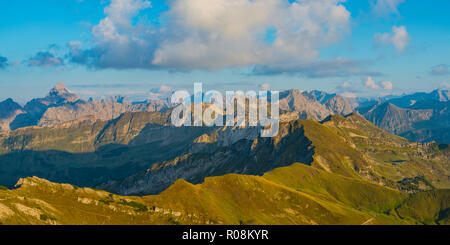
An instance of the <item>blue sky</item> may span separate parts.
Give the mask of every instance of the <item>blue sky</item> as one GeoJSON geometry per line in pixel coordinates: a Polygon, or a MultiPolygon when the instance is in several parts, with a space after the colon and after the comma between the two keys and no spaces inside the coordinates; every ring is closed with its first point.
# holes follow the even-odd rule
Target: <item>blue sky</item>
{"type": "Polygon", "coordinates": [[[349,96],[378,96],[417,91],[428,91],[438,88],[448,88],[450,83],[450,19],[448,15],[450,2],[445,0],[426,1],[414,0],[349,0],[344,2],[336,0],[303,1],[271,0],[241,0],[231,4],[224,0],[160,1],[128,0],[16,0],[0,1],[0,101],[10,97],[22,103],[34,97],[42,97],[55,83],[62,82],[85,98],[122,94],[138,99],[145,97],[148,91],[163,84],[175,88],[192,88],[194,82],[203,82],[206,89],[237,90],[257,89],[265,83],[275,90],[294,88],[307,90],[316,89],[339,93],[349,96]]]}

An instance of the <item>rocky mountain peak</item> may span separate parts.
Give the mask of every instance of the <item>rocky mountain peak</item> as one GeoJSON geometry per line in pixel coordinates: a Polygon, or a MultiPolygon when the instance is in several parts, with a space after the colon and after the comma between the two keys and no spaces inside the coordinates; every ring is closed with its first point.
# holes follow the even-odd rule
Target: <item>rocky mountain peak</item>
{"type": "Polygon", "coordinates": [[[15,113],[17,111],[22,109],[22,107],[17,103],[10,98],[9,98],[1,102],[0,103],[0,120],[9,117],[15,113]]]}
{"type": "Polygon", "coordinates": [[[70,94],[69,90],[68,90],[64,84],[65,83],[59,82],[61,83],[57,83],[50,91],[48,95],[49,96],[57,96],[65,94],[70,94]]]}
{"type": "Polygon", "coordinates": [[[332,111],[333,113],[338,114],[345,115],[349,114],[353,112],[354,108],[344,97],[337,95],[335,95],[329,99],[324,103],[326,107],[332,111]]]}
{"type": "Polygon", "coordinates": [[[70,92],[64,84],[65,83],[59,82],[61,83],[57,83],[50,91],[47,95],[46,98],[57,98],[63,100],[61,101],[58,100],[58,103],[67,102],[74,102],[80,99],[75,93],[70,92]]]}
{"type": "Polygon", "coordinates": [[[0,103],[0,107],[6,107],[1,109],[3,110],[8,109],[19,109],[22,107],[12,99],[10,98],[9,98],[1,102],[0,103]]]}

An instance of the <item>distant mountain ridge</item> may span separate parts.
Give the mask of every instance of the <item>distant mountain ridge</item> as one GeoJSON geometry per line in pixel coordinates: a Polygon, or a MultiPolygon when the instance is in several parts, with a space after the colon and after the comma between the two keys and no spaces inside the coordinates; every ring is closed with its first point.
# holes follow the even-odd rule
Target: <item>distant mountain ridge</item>
{"type": "MultiPolygon", "coordinates": [[[[59,83],[43,98],[33,99],[27,103],[22,107],[10,99],[0,102],[0,130],[5,131],[12,130],[29,126],[51,126],[89,116],[93,116],[98,119],[103,120],[110,120],[116,118],[125,112],[137,112],[168,111],[171,107],[168,97],[172,91],[170,88],[163,86],[160,89],[149,92],[149,100],[133,103],[129,101],[124,97],[118,96],[99,101],[94,99],[84,100],[80,98],[75,94],[69,91],[63,83],[59,83]]],[[[344,98],[338,95],[317,91],[305,92],[295,89],[280,92],[280,109],[289,112],[297,112],[295,118],[300,119],[322,120],[329,115],[337,113],[343,115],[351,113],[355,108],[344,98]]]]}
{"type": "Polygon", "coordinates": [[[10,123],[15,119],[17,115],[24,113],[23,109],[19,104],[15,102],[11,99],[7,99],[7,100],[0,102],[0,131],[9,131],[10,129],[10,123]]]}
{"type": "Polygon", "coordinates": [[[84,100],[80,98],[76,94],[69,91],[63,83],[59,83],[43,98],[33,99],[25,104],[23,108],[19,105],[10,99],[0,102],[0,131],[12,130],[29,126],[51,126],[89,116],[93,116],[97,119],[102,120],[110,120],[118,117],[124,112],[147,111],[165,111],[169,109],[169,104],[167,100],[151,100],[138,103],[132,103],[128,101],[124,97],[118,96],[100,101],[94,99],[84,100]]]}
{"type": "MultiPolygon", "coordinates": [[[[380,129],[355,112],[346,116],[330,115],[320,122],[294,119],[280,123],[280,132],[276,137],[261,138],[257,127],[173,127],[168,123],[170,111],[165,112],[126,112],[114,119],[105,121],[89,116],[47,127],[32,126],[0,133],[0,183],[11,188],[0,187],[0,223],[5,224],[358,224],[449,224],[450,148],[448,144],[428,143],[415,143],[380,129]]],[[[398,110],[392,105],[387,105],[387,111],[398,110]]]]}
{"type": "Polygon", "coordinates": [[[379,102],[371,107],[360,107],[356,109],[367,119],[379,127],[388,131],[407,138],[412,141],[423,142],[435,141],[445,143],[450,143],[450,105],[449,96],[450,94],[448,90],[435,90],[429,93],[422,92],[390,99],[384,102],[379,102]]]}
{"type": "MultiPolygon", "coordinates": [[[[306,91],[295,89],[280,91],[280,118],[284,121],[288,120],[305,119],[320,121],[331,115],[339,114],[344,116],[356,111],[379,127],[413,141],[424,142],[432,141],[450,143],[450,117],[449,100],[450,94],[448,90],[435,90],[429,93],[423,92],[399,96],[389,96],[378,99],[349,98],[339,95],[316,90],[306,91]]],[[[124,112],[163,112],[168,111],[172,108],[168,98],[173,91],[164,85],[159,89],[154,89],[149,92],[149,100],[138,102],[129,102],[125,97],[117,96],[99,101],[94,99],[84,100],[68,90],[63,83],[58,83],[44,98],[32,99],[23,108],[11,99],[0,102],[0,131],[6,131],[31,126],[41,126],[48,127],[90,116],[100,120],[109,120],[117,118],[124,112]]]]}

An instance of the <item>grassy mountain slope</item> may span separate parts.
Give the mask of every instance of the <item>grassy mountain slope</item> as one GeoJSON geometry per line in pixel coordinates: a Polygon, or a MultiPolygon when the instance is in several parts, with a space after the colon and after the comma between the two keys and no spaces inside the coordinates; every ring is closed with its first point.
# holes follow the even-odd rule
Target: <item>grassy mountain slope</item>
{"type": "Polygon", "coordinates": [[[449,190],[440,190],[438,194],[434,191],[410,195],[378,185],[359,181],[301,164],[275,169],[262,176],[255,176],[231,174],[215,177],[209,177],[201,184],[196,185],[180,180],[159,195],[138,197],[118,196],[104,191],[87,188],[80,188],[67,184],[56,184],[36,177],[21,179],[16,189],[8,190],[4,188],[0,190],[0,223],[5,224],[417,224],[437,222],[444,222],[449,208],[448,198],[449,190]]]}
{"type": "Polygon", "coordinates": [[[331,117],[322,124],[336,132],[343,140],[362,156],[367,165],[358,166],[358,172],[362,176],[385,185],[400,188],[407,191],[427,190],[437,188],[450,188],[450,147],[446,144],[440,144],[432,143],[424,144],[411,142],[401,137],[392,134],[378,128],[358,114],[352,114],[346,117],[336,115],[331,117]]]}
{"type": "MultiPolygon", "coordinates": [[[[270,170],[278,167],[287,166],[295,162],[300,162],[328,172],[342,175],[356,180],[367,181],[411,192],[441,188],[450,188],[449,157],[448,145],[427,145],[412,143],[403,138],[391,134],[378,128],[357,114],[353,114],[347,117],[332,116],[322,123],[308,120],[299,120],[281,123],[278,135],[272,138],[259,138],[250,139],[246,138],[225,147],[215,147],[213,151],[192,153],[177,157],[167,161],[153,164],[146,170],[121,180],[112,181],[98,186],[98,188],[125,195],[136,195],[157,194],[172,184],[178,179],[183,179],[193,184],[201,183],[205,177],[223,175],[229,173],[261,175],[270,170]]],[[[208,138],[207,144],[215,144],[215,137],[203,134],[201,138],[208,138]]]]}
{"type": "Polygon", "coordinates": [[[105,181],[124,178],[111,190],[116,193],[159,194],[148,196],[121,196],[89,188],[80,188],[67,184],[57,184],[38,178],[21,178],[15,190],[0,188],[0,222],[4,224],[447,224],[449,209],[449,146],[444,144],[417,144],[381,130],[357,114],[346,116],[331,116],[321,123],[307,120],[299,120],[281,123],[279,135],[272,138],[253,137],[243,131],[230,131],[226,137],[223,129],[200,127],[177,128],[164,126],[162,114],[126,113],[119,118],[108,122],[85,120],[67,123],[51,128],[28,128],[12,131],[1,139],[7,153],[0,156],[0,178],[12,182],[18,177],[35,175],[59,182],[92,186],[105,181]],[[186,154],[195,144],[207,146],[186,154]],[[83,143],[91,152],[76,152],[83,143]],[[218,142],[225,139],[230,140],[228,145],[218,142]],[[80,144],[77,136],[88,140],[80,144]],[[58,146],[67,150],[50,150],[58,146]],[[59,140],[71,144],[58,144],[59,140]]]}

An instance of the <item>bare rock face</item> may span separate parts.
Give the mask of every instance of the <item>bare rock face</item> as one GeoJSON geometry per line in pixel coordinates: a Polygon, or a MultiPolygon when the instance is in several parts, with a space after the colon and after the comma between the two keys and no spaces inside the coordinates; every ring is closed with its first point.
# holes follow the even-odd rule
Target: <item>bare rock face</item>
{"type": "Polygon", "coordinates": [[[73,103],[81,99],[77,95],[71,92],[67,89],[63,83],[58,83],[55,87],[51,89],[49,93],[43,98],[34,99],[30,101],[25,105],[23,109],[25,113],[17,115],[14,119],[10,124],[10,128],[13,130],[18,128],[37,125],[40,119],[45,112],[48,108],[53,107],[59,106],[63,104],[69,103],[73,103]]]}
{"type": "Polygon", "coordinates": [[[308,95],[308,96],[312,97],[316,100],[322,104],[325,104],[325,102],[337,95],[335,94],[331,94],[321,91],[317,90],[313,90],[308,92],[303,92],[303,93],[308,95]]]}
{"type": "Polygon", "coordinates": [[[51,103],[56,104],[71,102],[74,102],[80,99],[76,94],[69,91],[63,83],[57,83],[54,88],[52,88],[48,94],[45,98],[45,99],[51,103]]]}
{"type": "Polygon", "coordinates": [[[301,119],[322,120],[329,116],[332,112],[319,102],[311,95],[307,93],[303,93],[302,91],[295,89],[284,91],[280,93],[280,110],[287,111],[294,111],[299,112],[299,118],[301,119]]]}
{"type": "Polygon", "coordinates": [[[100,120],[110,120],[118,117],[125,112],[143,112],[166,111],[170,109],[170,105],[168,100],[152,100],[136,103],[132,103],[122,96],[116,96],[101,101],[90,99],[88,101],[80,99],[76,94],[69,91],[63,83],[57,83],[44,98],[31,99],[23,108],[19,105],[11,100],[7,100],[0,103],[0,131],[6,131],[29,126],[43,126],[50,127],[62,123],[75,120],[89,116],[92,116],[100,120]]]}
{"type": "Polygon", "coordinates": [[[336,95],[327,100],[324,104],[329,110],[333,112],[333,114],[347,115],[353,112],[355,108],[344,98],[342,96],[336,95]]]}
{"type": "Polygon", "coordinates": [[[134,112],[165,112],[171,109],[171,106],[168,100],[169,99],[153,99],[155,100],[150,100],[143,102],[139,103],[135,103],[129,106],[129,111],[134,112]]]}
{"type": "Polygon", "coordinates": [[[48,108],[39,121],[37,126],[52,126],[64,122],[73,120],[87,116],[93,116],[97,119],[102,120],[110,120],[119,117],[122,113],[129,112],[153,112],[157,111],[161,112],[169,109],[169,104],[165,101],[152,101],[134,104],[122,99],[118,100],[113,98],[113,99],[100,101],[96,100],[85,101],[83,100],[79,100],[74,103],[67,103],[61,106],[48,108]]]}
{"type": "Polygon", "coordinates": [[[430,120],[433,115],[433,110],[429,109],[417,110],[402,108],[396,106],[388,102],[378,105],[373,108],[364,115],[367,119],[376,125],[388,131],[396,134],[400,134],[411,130],[414,128],[414,124],[418,122],[430,120]]]}
{"type": "Polygon", "coordinates": [[[122,113],[128,110],[126,104],[107,102],[94,101],[90,102],[79,100],[78,102],[61,105],[62,106],[48,108],[42,116],[38,123],[38,126],[52,126],[64,122],[73,120],[87,116],[91,115],[98,119],[103,120],[110,120],[120,116],[121,112],[122,113]]]}

